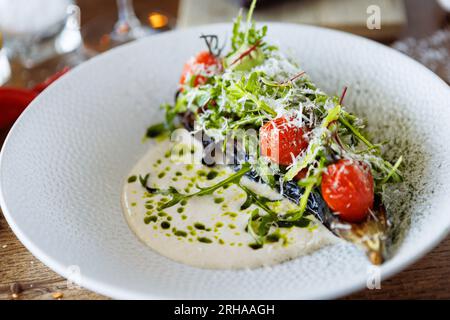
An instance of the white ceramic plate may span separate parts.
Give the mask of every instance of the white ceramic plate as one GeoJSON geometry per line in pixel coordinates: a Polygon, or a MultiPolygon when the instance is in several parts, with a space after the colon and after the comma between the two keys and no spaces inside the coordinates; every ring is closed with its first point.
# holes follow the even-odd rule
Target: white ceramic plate
{"type": "MultiPolygon", "coordinates": [[[[197,269],[168,260],[144,246],[130,230],[122,214],[120,196],[123,181],[130,169],[149,146],[140,142],[147,126],[161,119],[163,114],[157,107],[164,102],[172,102],[183,62],[204,47],[199,35],[204,32],[230,36],[231,25],[212,25],[153,36],[111,51],[93,59],[75,69],[54,84],[33,102],[13,127],[2,150],[0,168],[2,209],[12,229],[30,251],[52,269],[68,278],[78,269],[81,286],[115,298],[189,298],[228,299],[251,298],[259,299],[330,298],[346,294],[365,286],[370,265],[362,252],[351,245],[342,243],[272,268],[249,271],[218,271],[197,269]]],[[[404,268],[423,255],[439,242],[448,233],[450,222],[450,173],[450,149],[448,145],[450,134],[450,91],[448,86],[425,68],[399,53],[376,43],[343,33],[312,27],[283,24],[269,24],[269,38],[298,60],[319,86],[330,93],[340,92],[345,84],[350,88],[345,102],[359,114],[367,116],[377,138],[387,138],[391,140],[390,153],[404,153],[406,159],[407,193],[391,193],[394,199],[409,205],[399,206],[401,213],[395,212],[396,205],[391,206],[391,213],[402,219],[396,226],[395,255],[380,268],[383,279],[404,268]]]]}

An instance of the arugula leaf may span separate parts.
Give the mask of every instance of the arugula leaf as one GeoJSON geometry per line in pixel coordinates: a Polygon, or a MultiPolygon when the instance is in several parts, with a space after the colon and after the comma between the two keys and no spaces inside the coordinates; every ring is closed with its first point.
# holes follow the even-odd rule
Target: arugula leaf
{"type": "MultiPolygon", "coordinates": [[[[311,143],[310,143],[306,152],[302,158],[290,168],[284,177],[284,181],[289,181],[293,179],[300,171],[304,169],[313,162],[316,158],[320,149],[326,144],[326,131],[322,135],[315,140],[311,143]]],[[[341,109],[341,105],[337,105],[333,108],[329,109],[327,114],[320,125],[322,129],[327,129],[331,122],[338,120],[341,109]]]]}
{"type": "Polygon", "coordinates": [[[140,179],[141,183],[149,192],[154,193],[167,195],[172,197],[172,199],[158,207],[158,210],[166,209],[175,205],[182,201],[190,198],[196,196],[200,196],[209,195],[218,189],[228,184],[233,183],[238,183],[245,174],[251,170],[251,166],[247,163],[244,163],[239,171],[231,175],[227,178],[209,187],[202,188],[198,187],[200,190],[194,193],[190,194],[183,194],[178,192],[174,187],[170,187],[166,190],[155,188],[151,188],[147,187],[148,175],[141,180],[141,176],[140,179]]]}
{"type": "Polygon", "coordinates": [[[258,195],[250,189],[239,183],[238,186],[244,191],[245,191],[247,196],[246,200],[240,209],[243,210],[248,207],[252,204],[254,204],[262,209],[274,218],[276,219],[278,215],[277,213],[267,206],[267,203],[280,201],[278,200],[271,200],[265,197],[258,195]]]}

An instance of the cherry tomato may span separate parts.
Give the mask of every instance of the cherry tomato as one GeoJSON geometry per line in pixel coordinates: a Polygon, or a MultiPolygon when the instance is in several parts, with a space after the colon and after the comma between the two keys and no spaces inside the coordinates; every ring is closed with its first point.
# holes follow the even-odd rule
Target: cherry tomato
{"type": "Polygon", "coordinates": [[[359,162],[348,160],[340,160],[336,163],[328,166],[322,177],[322,184],[321,189],[323,198],[329,207],[341,218],[345,221],[352,222],[359,222],[365,219],[369,213],[369,209],[373,208],[374,198],[374,186],[373,177],[368,166],[359,162]]]}
{"type": "Polygon", "coordinates": [[[219,60],[213,55],[208,51],[201,51],[196,57],[196,63],[201,64],[208,65],[206,66],[217,65],[219,62],[219,60]]]}
{"type": "Polygon", "coordinates": [[[293,157],[295,157],[308,147],[308,139],[305,134],[307,129],[291,124],[285,117],[281,117],[272,120],[263,125],[260,129],[260,151],[262,155],[267,157],[272,161],[281,165],[287,166],[293,163],[293,157]]]}
{"type": "Polygon", "coordinates": [[[182,73],[180,80],[180,84],[182,85],[186,84],[186,81],[191,81],[191,76],[195,77],[193,81],[193,86],[195,87],[199,85],[205,84],[208,78],[203,75],[198,74],[199,65],[203,65],[203,68],[206,68],[216,66],[219,71],[221,68],[221,63],[219,59],[207,51],[202,51],[195,57],[194,61],[189,62],[184,65],[182,73]]]}

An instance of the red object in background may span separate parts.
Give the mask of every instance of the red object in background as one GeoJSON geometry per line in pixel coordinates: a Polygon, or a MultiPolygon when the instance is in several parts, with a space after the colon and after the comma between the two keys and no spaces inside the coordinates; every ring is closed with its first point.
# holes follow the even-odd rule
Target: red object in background
{"type": "Polygon", "coordinates": [[[322,177],[322,184],[321,189],[323,198],[327,204],[339,217],[345,221],[354,222],[359,222],[365,219],[369,213],[369,209],[373,208],[374,198],[374,186],[373,177],[368,166],[361,163],[348,160],[340,160],[336,163],[328,166],[322,177]]]}
{"type": "Polygon", "coordinates": [[[8,88],[0,88],[0,129],[3,129],[7,127],[12,124],[29,104],[38,94],[37,92],[28,89],[12,88],[8,88]]]}
{"type": "Polygon", "coordinates": [[[0,130],[9,127],[14,122],[37,95],[48,87],[52,83],[68,71],[70,70],[67,66],[65,68],[46,79],[44,82],[40,83],[31,89],[7,87],[0,87],[0,130]]]}

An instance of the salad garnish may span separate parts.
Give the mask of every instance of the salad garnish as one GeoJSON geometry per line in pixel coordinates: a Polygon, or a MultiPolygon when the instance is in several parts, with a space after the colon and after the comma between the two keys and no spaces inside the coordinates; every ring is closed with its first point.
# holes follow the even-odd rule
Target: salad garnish
{"type": "Polygon", "coordinates": [[[202,35],[208,50],[199,53],[185,64],[180,79],[179,90],[174,104],[164,104],[166,123],[151,126],[147,132],[147,137],[153,137],[165,130],[183,127],[195,134],[202,133],[204,148],[219,146],[223,153],[231,151],[235,156],[231,165],[237,172],[209,187],[198,187],[199,191],[186,195],[172,187],[166,190],[147,187],[146,177],[140,177],[141,184],[151,193],[160,193],[172,198],[159,208],[167,208],[190,198],[210,194],[226,185],[234,184],[245,192],[247,198],[240,209],[245,210],[252,204],[257,207],[252,213],[246,230],[255,238],[254,249],[261,248],[265,242],[270,242],[270,230],[274,227],[294,227],[307,225],[308,216],[314,216],[339,237],[364,247],[371,261],[377,265],[384,261],[388,222],[382,199],[386,184],[401,182],[401,155],[393,164],[383,157],[383,144],[376,144],[371,142],[365,129],[365,122],[345,109],[344,100],[348,90],[346,86],[340,96],[331,96],[320,90],[311,80],[305,71],[276,47],[266,42],[267,26],[258,27],[251,17],[257,1],[252,1],[245,23],[240,12],[233,25],[230,50],[223,55],[217,35],[202,35]],[[272,204],[277,201],[265,198],[241,183],[243,176],[268,185],[293,202],[296,209],[288,212],[279,211],[272,204]],[[256,133],[256,139],[245,139],[240,143],[236,142],[241,131],[251,131],[256,133]]]}

